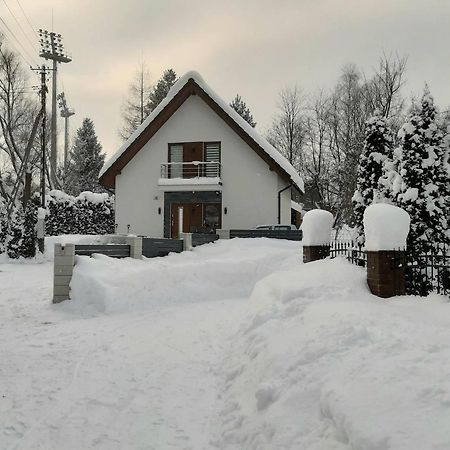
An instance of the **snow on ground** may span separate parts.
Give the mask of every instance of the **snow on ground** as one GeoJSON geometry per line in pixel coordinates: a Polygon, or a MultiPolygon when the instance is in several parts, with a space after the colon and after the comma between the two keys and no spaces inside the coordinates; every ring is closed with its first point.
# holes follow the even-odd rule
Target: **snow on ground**
{"type": "Polygon", "coordinates": [[[237,239],[206,245],[189,252],[145,260],[112,260],[103,256],[79,258],[73,278],[73,301],[51,306],[52,263],[46,258],[35,264],[0,264],[0,449],[205,449],[244,450],[301,449],[321,450],[450,449],[450,303],[438,295],[425,300],[409,297],[384,300],[371,296],[366,287],[364,271],[341,260],[325,261],[302,265],[299,243],[264,239],[237,239]]]}

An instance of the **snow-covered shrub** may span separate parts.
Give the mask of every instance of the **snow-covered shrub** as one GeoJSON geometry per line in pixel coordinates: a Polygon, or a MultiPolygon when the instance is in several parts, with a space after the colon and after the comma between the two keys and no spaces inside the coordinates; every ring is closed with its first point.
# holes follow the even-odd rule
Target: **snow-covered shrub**
{"type": "Polygon", "coordinates": [[[363,217],[365,209],[373,203],[382,202],[382,195],[380,191],[379,181],[383,174],[383,165],[391,155],[393,143],[393,136],[386,119],[377,110],[374,116],[369,119],[366,124],[364,147],[359,160],[356,190],[352,199],[354,211],[356,239],[358,243],[364,244],[364,236],[363,217]]]}
{"type": "Polygon", "coordinates": [[[36,229],[37,219],[38,202],[34,198],[28,201],[25,207],[20,203],[13,210],[9,221],[4,220],[4,249],[10,258],[16,259],[20,257],[31,258],[35,256],[37,243],[36,229]]]}
{"type": "Polygon", "coordinates": [[[109,234],[114,232],[114,198],[105,193],[100,194],[89,192],[82,192],[79,196],[74,197],[57,190],[48,192],[47,200],[46,235],[75,234],[109,234]]]}
{"type": "Polygon", "coordinates": [[[6,217],[6,206],[3,200],[3,199],[0,198],[0,254],[4,252],[5,251],[6,237],[7,237],[8,223],[6,217]]]}
{"type": "Polygon", "coordinates": [[[9,222],[9,226],[7,231],[6,244],[6,251],[9,257],[15,259],[19,258],[21,255],[21,249],[23,240],[24,232],[24,216],[25,216],[23,208],[20,203],[13,211],[10,218],[9,222]]]}

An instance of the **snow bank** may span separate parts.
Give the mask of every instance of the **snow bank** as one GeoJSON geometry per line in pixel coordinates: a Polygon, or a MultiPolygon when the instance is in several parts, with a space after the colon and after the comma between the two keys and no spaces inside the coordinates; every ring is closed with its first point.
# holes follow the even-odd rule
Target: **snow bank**
{"type": "Polygon", "coordinates": [[[305,246],[326,245],[330,243],[333,220],[333,215],[329,212],[324,210],[316,209],[307,212],[304,216],[301,228],[303,231],[303,243],[305,246]]]}
{"type": "Polygon", "coordinates": [[[365,209],[364,216],[364,229],[366,242],[365,246],[368,251],[388,250],[405,249],[407,236],[409,232],[410,220],[409,214],[401,208],[387,204],[374,204],[365,209]]]}
{"type": "Polygon", "coordinates": [[[229,352],[224,354],[223,366],[217,372],[224,373],[222,423],[223,431],[218,447],[223,450],[250,449],[266,450],[279,449],[329,450],[377,450],[450,449],[450,365],[443,363],[450,358],[450,338],[449,303],[445,303],[444,297],[430,297],[427,302],[419,302],[414,297],[404,297],[384,302],[371,295],[366,287],[365,270],[338,259],[301,265],[272,275],[260,281],[255,288],[247,307],[247,317],[240,329],[229,341],[229,352]]]}
{"type": "Polygon", "coordinates": [[[195,248],[193,252],[184,252],[180,254],[171,254],[165,257],[139,260],[128,259],[114,259],[101,255],[90,257],[78,257],[71,284],[71,306],[82,311],[88,309],[107,313],[157,309],[183,302],[205,301],[212,299],[239,298],[249,295],[255,283],[278,268],[290,262],[285,257],[290,254],[294,260],[299,261],[301,256],[301,244],[288,241],[282,243],[268,239],[234,239],[229,241],[221,241],[195,248]],[[182,285],[182,295],[179,294],[182,285]]]}

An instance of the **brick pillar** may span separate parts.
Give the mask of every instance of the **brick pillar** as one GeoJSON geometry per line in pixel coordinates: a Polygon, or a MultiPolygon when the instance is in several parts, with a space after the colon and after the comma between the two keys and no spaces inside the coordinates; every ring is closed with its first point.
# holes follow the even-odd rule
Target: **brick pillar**
{"type": "Polygon", "coordinates": [[[323,259],[327,258],[330,254],[330,245],[322,245],[320,246],[317,245],[313,246],[303,246],[303,262],[305,263],[323,259]]]}
{"type": "Polygon", "coordinates": [[[70,284],[73,273],[73,269],[75,262],[75,248],[74,244],[67,244],[63,245],[59,244],[55,244],[54,251],[54,272],[53,295],[53,303],[59,303],[70,298],[70,284]]]}
{"type": "Polygon", "coordinates": [[[387,298],[399,295],[405,295],[405,258],[404,251],[386,250],[378,251],[367,251],[367,281],[371,292],[375,295],[383,298],[387,298]]]}

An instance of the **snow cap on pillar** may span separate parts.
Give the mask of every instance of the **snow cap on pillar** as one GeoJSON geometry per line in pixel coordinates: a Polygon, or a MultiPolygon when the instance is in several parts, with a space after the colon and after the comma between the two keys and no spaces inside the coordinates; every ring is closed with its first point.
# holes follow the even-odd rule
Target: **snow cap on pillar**
{"type": "Polygon", "coordinates": [[[332,214],[326,210],[314,209],[306,213],[303,218],[301,229],[303,232],[303,246],[321,246],[330,244],[332,227],[334,219],[332,214]]]}
{"type": "Polygon", "coordinates": [[[370,251],[391,250],[402,250],[406,249],[406,240],[409,232],[410,224],[410,215],[404,210],[395,206],[387,204],[374,204],[366,208],[363,220],[364,224],[365,242],[366,250],[370,251]]]}

